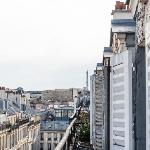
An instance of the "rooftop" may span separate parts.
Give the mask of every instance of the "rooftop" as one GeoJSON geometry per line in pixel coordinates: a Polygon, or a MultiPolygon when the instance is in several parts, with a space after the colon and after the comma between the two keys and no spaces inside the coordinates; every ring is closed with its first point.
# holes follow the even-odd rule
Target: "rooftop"
{"type": "Polygon", "coordinates": [[[111,53],[112,52],[112,48],[110,47],[104,47],[104,52],[110,52],[111,53]]]}
{"type": "Polygon", "coordinates": [[[64,107],[55,108],[55,110],[74,110],[74,107],[70,106],[62,106],[64,107]]]}
{"type": "Polygon", "coordinates": [[[97,63],[97,67],[102,67],[104,65],[101,63],[97,63]]]}
{"type": "Polygon", "coordinates": [[[41,124],[41,131],[65,131],[69,125],[69,121],[53,121],[47,120],[49,121],[42,121],[41,124]]]}
{"type": "Polygon", "coordinates": [[[112,21],[111,19],[111,24],[114,26],[135,26],[136,24],[134,20],[132,19],[113,19],[112,21]]]}

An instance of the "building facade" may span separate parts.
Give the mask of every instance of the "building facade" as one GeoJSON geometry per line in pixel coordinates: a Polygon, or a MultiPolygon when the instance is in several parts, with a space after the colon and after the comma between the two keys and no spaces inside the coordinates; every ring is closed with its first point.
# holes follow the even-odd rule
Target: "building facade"
{"type": "Polygon", "coordinates": [[[135,89],[138,91],[135,94],[136,109],[135,112],[136,119],[135,124],[135,149],[141,150],[150,149],[150,137],[149,130],[150,132],[149,116],[150,112],[149,105],[149,34],[150,24],[149,20],[150,8],[150,4],[149,0],[143,0],[139,1],[135,0],[127,0],[126,2],[129,6],[129,8],[131,11],[133,19],[136,21],[135,48],[136,46],[135,61],[136,85],[135,89]]]}
{"type": "Polygon", "coordinates": [[[3,150],[35,150],[37,149],[36,144],[39,134],[40,128],[40,118],[38,114],[34,113],[31,109],[27,107],[28,105],[27,98],[24,93],[18,90],[12,90],[3,88],[5,87],[0,87],[0,136],[0,149],[3,150]]]}
{"type": "MultiPolygon", "coordinates": [[[[112,11],[113,19],[111,20],[111,24],[110,43],[109,47],[105,48],[104,47],[103,66],[102,70],[104,78],[104,99],[100,99],[103,101],[103,133],[102,131],[104,142],[104,149],[119,150],[150,150],[150,125],[149,121],[150,115],[149,99],[150,87],[149,83],[150,77],[149,73],[150,59],[149,49],[150,49],[150,0],[127,0],[126,3],[117,1],[115,6],[115,10],[112,11]]],[[[96,103],[91,101],[91,142],[92,143],[96,142],[95,134],[92,130],[95,130],[95,122],[96,114],[94,111],[96,103]]],[[[91,100],[96,98],[100,92],[96,95],[92,94],[96,91],[95,83],[92,81],[95,80],[95,76],[93,74],[91,85],[91,100]]]]}
{"type": "Polygon", "coordinates": [[[132,15],[130,11],[126,8],[124,3],[120,2],[119,5],[119,9],[118,6],[118,2],[116,2],[116,9],[112,12],[113,18],[111,22],[112,35],[111,36],[112,40],[111,45],[113,53],[113,55],[110,59],[110,64],[111,68],[110,73],[110,112],[111,110],[110,117],[110,148],[114,150],[122,149],[127,150],[133,150],[134,148],[134,143],[133,124],[134,120],[133,111],[133,94],[132,90],[133,84],[133,67],[135,48],[134,40],[135,32],[135,23],[133,19],[132,20],[132,15]],[[120,6],[122,6],[121,9],[120,8],[119,10],[120,6]]]}
{"type": "Polygon", "coordinates": [[[69,122],[67,121],[54,121],[50,122],[48,121],[46,122],[42,122],[41,126],[40,135],[40,145],[38,149],[41,150],[54,150],[59,142],[60,142],[69,124],[69,122]]]}
{"type": "Polygon", "coordinates": [[[94,149],[97,150],[104,149],[104,125],[103,114],[103,110],[104,92],[104,79],[102,67],[103,67],[102,62],[101,64],[97,64],[97,65],[96,69],[94,73],[91,77],[91,84],[90,106],[90,125],[91,123],[90,130],[90,140],[91,144],[93,144],[94,149]]]}
{"type": "Polygon", "coordinates": [[[40,133],[39,144],[40,144],[37,150],[54,150],[58,144],[61,140],[63,136],[66,131],[67,127],[68,127],[70,122],[69,119],[74,113],[74,107],[69,106],[65,106],[63,107],[55,108],[53,113],[51,115],[51,112],[47,114],[46,118],[45,118],[41,120],[40,133]]]}

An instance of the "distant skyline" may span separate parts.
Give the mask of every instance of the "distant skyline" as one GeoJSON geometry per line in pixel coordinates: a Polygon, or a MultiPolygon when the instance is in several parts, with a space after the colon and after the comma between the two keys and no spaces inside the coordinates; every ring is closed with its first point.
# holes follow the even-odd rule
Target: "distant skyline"
{"type": "Polygon", "coordinates": [[[86,85],[86,71],[89,70],[89,74],[91,75],[97,63],[101,61],[102,55],[103,47],[109,46],[111,12],[115,4],[115,0],[107,0],[103,1],[97,0],[25,0],[9,0],[5,1],[0,1],[0,57],[1,55],[0,64],[0,85],[10,88],[16,88],[20,86],[27,90],[42,90],[60,88],[81,88],[86,85]]]}

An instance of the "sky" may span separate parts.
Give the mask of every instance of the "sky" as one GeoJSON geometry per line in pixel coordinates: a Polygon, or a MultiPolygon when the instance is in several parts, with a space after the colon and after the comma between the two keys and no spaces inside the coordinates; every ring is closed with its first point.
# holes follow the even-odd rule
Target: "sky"
{"type": "Polygon", "coordinates": [[[27,90],[44,90],[48,89],[81,87],[85,86],[86,70],[89,70],[89,74],[92,74],[97,62],[102,62],[102,55],[103,47],[109,46],[110,30],[111,12],[114,8],[115,0],[38,0],[6,0],[4,1],[0,1],[0,85],[10,88],[16,88],[20,86],[27,90]]]}

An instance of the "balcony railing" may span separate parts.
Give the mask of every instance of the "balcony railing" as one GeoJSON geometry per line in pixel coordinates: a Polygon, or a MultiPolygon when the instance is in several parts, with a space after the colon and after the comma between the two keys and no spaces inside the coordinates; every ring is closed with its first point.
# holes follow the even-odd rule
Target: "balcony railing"
{"type": "Polygon", "coordinates": [[[74,145],[75,134],[75,130],[76,122],[78,121],[81,109],[81,107],[79,107],[74,114],[70,119],[70,124],[66,130],[66,131],[63,137],[55,149],[56,150],[66,150],[73,149],[74,145]]]}
{"type": "Polygon", "coordinates": [[[36,125],[40,124],[40,120],[36,120],[38,121],[31,121],[29,122],[29,126],[36,125]]]}
{"type": "Polygon", "coordinates": [[[1,124],[0,127],[0,131],[2,131],[10,128],[11,127],[10,123],[5,123],[7,124],[1,124]]]}
{"type": "Polygon", "coordinates": [[[11,130],[13,130],[19,128],[19,126],[21,126],[27,123],[29,123],[29,118],[22,118],[24,119],[19,119],[15,121],[17,122],[13,125],[11,125],[11,128],[10,126],[11,130]]]}
{"type": "Polygon", "coordinates": [[[24,119],[19,119],[21,120],[15,121],[20,125],[18,126],[25,125],[23,124],[29,123],[29,118],[22,118],[24,119]]]}
{"type": "Polygon", "coordinates": [[[74,131],[74,126],[77,119],[78,118],[74,118],[72,122],[71,122],[64,135],[62,139],[59,143],[55,149],[56,150],[68,150],[69,148],[70,143],[71,141],[70,140],[73,129],[74,131]]]}

